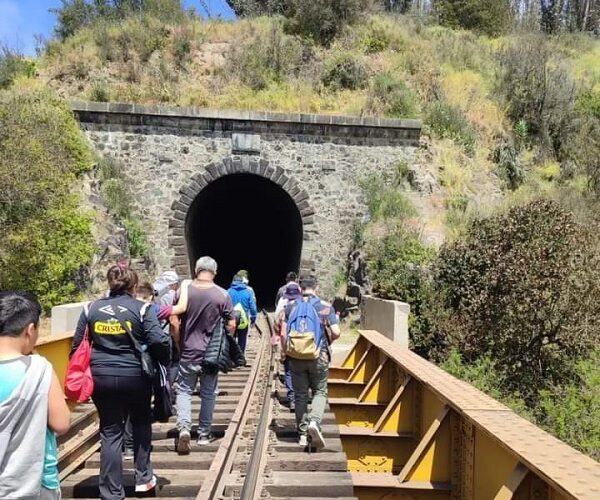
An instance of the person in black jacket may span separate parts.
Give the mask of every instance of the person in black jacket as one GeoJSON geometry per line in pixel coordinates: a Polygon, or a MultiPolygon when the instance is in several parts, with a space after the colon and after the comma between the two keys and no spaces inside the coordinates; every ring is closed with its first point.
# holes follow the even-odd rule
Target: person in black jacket
{"type": "Polygon", "coordinates": [[[122,500],[125,496],[122,478],[122,452],[125,415],[130,415],[133,431],[135,463],[135,492],[144,492],[152,490],[157,485],[150,460],[151,434],[151,407],[152,381],[143,373],[139,353],[121,322],[126,322],[132,334],[141,346],[149,352],[154,359],[163,363],[168,363],[170,354],[170,338],[161,328],[154,310],[135,298],[135,289],[139,279],[134,271],[114,266],[108,270],[107,277],[110,292],[109,296],[93,302],[80,316],[74,338],[71,353],[75,352],[83,338],[87,325],[92,345],[91,370],[94,381],[94,390],[92,398],[100,416],[101,458],[99,487],[101,498],[107,500],[122,500]]]}

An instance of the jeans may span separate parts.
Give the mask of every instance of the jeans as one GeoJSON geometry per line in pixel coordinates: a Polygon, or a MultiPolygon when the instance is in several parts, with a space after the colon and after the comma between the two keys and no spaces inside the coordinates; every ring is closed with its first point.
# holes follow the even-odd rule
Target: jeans
{"type": "Polygon", "coordinates": [[[301,360],[290,358],[290,365],[292,376],[293,387],[295,392],[295,414],[299,435],[306,435],[309,421],[313,420],[320,425],[324,413],[327,400],[327,386],[328,370],[329,364],[321,359],[313,360],[301,360]],[[309,387],[312,392],[312,407],[310,413],[308,411],[308,397],[309,387]]]}
{"type": "Polygon", "coordinates": [[[239,329],[235,331],[234,337],[235,337],[242,352],[242,354],[246,354],[245,353],[247,342],[247,338],[249,329],[248,327],[244,329],[239,329]]]}
{"type": "Polygon", "coordinates": [[[215,404],[218,378],[218,374],[211,375],[203,373],[199,364],[188,363],[180,361],[177,382],[178,387],[176,400],[177,404],[177,430],[191,430],[191,397],[197,383],[198,377],[200,380],[200,395],[201,401],[198,432],[199,436],[205,436],[210,434],[215,404]]]}
{"type": "Polygon", "coordinates": [[[287,390],[287,398],[290,402],[296,399],[295,398],[294,387],[292,381],[292,376],[290,358],[286,358],[284,361],[284,380],[285,386],[287,390]]]}
{"type": "Polygon", "coordinates": [[[119,500],[124,498],[122,458],[122,454],[125,420],[128,414],[131,420],[135,461],[135,483],[141,485],[150,482],[153,476],[153,471],[150,459],[151,437],[151,409],[150,405],[152,389],[150,381],[143,377],[117,376],[94,376],[94,390],[92,398],[100,416],[100,436],[101,440],[99,489],[101,498],[105,500],[119,500]]]}

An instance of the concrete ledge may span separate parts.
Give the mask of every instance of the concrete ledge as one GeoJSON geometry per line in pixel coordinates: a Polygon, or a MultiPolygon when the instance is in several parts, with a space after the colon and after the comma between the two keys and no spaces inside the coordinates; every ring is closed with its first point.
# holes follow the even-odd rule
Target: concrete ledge
{"type": "Polygon", "coordinates": [[[107,125],[144,126],[160,126],[209,131],[262,133],[359,138],[370,140],[386,141],[392,143],[399,142],[404,145],[418,145],[422,125],[420,120],[410,119],[393,119],[374,117],[359,117],[328,115],[224,110],[191,107],[187,108],[159,105],[138,105],[138,104],[73,101],[70,106],[80,122],[107,125]]]}
{"type": "Polygon", "coordinates": [[[51,335],[53,338],[64,334],[68,332],[73,332],[76,328],[78,320],[84,306],[88,302],[80,302],[76,303],[65,304],[53,307],[51,313],[51,335]]]}
{"type": "Polygon", "coordinates": [[[370,296],[363,296],[361,306],[361,328],[367,330],[376,330],[391,340],[406,348],[409,347],[408,322],[410,311],[410,305],[403,302],[382,299],[370,296]]]}

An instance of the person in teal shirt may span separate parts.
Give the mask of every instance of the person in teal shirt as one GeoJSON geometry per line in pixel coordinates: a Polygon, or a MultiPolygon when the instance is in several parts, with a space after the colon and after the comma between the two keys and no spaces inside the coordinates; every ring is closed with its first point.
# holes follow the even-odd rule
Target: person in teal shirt
{"type": "Polygon", "coordinates": [[[70,412],[65,402],[64,395],[56,374],[46,359],[31,354],[38,337],[38,328],[41,309],[37,300],[33,295],[25,292],[3,291],[0,295],[0,498],[26,498],[60,499],[60,487],[58,471],[58,452],[56,436],[67,432],[70,426],[70,412]]]}

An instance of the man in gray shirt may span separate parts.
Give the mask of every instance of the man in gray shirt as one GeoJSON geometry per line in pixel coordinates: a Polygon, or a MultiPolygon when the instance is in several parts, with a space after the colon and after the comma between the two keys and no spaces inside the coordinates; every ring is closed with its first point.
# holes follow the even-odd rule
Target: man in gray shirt
{"type": "Polygon", "coordinates": [[[177,378],[177,426],[179,433],[177,444],[177,453],[186,454],[190,453],[191,427],[191,397],[199,378],[201,402],[198,433],[198,445],[207,445],[214,440],[211,430],[215,401],[215,392],[218,380],[218,374],[203,373],[201,365],[209,341],[214,331],[224,322],[229,332],[233,332],[236,327],[231,299],[225,290],[213,283],[217,272],[217,262],[209,256],[198,258],[195,268],[196,277],[189,286],[187,309],[179,324],[175,319],[173,336],[180,349],[180,360],[177,378]]]}

